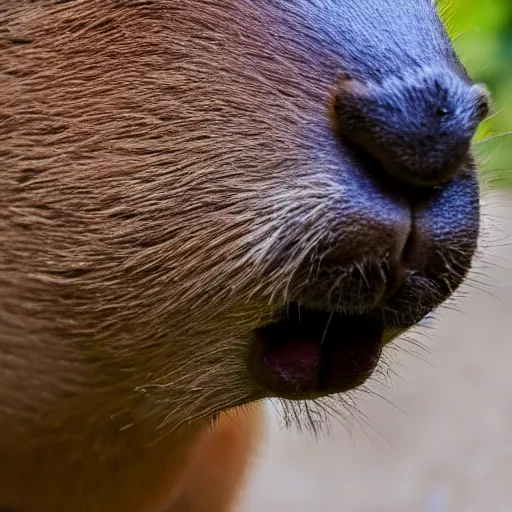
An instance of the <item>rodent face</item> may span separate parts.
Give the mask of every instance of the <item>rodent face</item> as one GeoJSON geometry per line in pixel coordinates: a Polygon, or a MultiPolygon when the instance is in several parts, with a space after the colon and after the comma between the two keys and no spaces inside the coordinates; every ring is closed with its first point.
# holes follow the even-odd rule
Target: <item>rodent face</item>
{"type": "MultiPolygon", "coordinates": [[[[157,0],[150,2],[64,4],[60,7],[36,7],[27,27],[40,51],[36,56],[19,47],[12,50],[12,61],[27,72],[12,79],[7,107],[19,113],[13,127],[11,204],[23,204],[13,223],[14,271],[27,276],[26,289],[44,290],[47,310],[35,309],[33,327],[95,349],[94,363],[118,368],[131,387],[163,400],[173,423],[200,417],[266,396],[311,398],[356,387],[372,373],[383,346],[438,306],[458,287],[469,269],[477,241],[479,221],[477,178],[468,143],[486,110],[485,93],[473,85],[457,59],[431,1],[423,0],[189,0],[181,2],[157,0]],[[44,53],[46,72],[37,68],[44,53]]],[[[11,25],[19,23],[13,6],[11,25]]]]}

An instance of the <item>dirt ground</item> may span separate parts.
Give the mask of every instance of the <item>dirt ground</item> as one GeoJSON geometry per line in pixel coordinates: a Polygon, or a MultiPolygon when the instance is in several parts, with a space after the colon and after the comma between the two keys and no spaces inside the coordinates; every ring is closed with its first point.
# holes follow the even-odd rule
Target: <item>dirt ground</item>
{"type": "Polygon", "coordinates": [[[372,388],[378,394],[358,400],[359,422],[353,419],[351,433],[334,421],[330,435],[322,435],[317,442],[313,436],[282,428],[276,413],[269,407],[269,434],[256,463],[240,507],[241,512],[512,512],[512,270],[512,197],[494,195],[484,209],[487,227],[483,261],[479,262],[465,291],[468,295],[457,305],[443,310],[438,326],[413,337],[424,346],[425,351],[411,341],[401,341],[388,366],[401,375],[392,377],[392,387],[373,382],[372,388]]]}

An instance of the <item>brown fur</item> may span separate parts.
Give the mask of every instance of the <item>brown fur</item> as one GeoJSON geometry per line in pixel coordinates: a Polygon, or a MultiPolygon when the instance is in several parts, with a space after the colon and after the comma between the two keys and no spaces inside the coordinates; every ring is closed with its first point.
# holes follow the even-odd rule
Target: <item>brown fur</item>
{"type": "MultiPolygon", "coordinates": [[[[246,401],[252,392],[245,367],[240,364],[246,349],[242,337],[271,312],[249,297],[259,277],[258,260],[271,249],[275,211],[266,197],[256,173],[291,167],[274,157],[289,148],[294,134],[270,138],[269,112],[260,106],[271,97],[265,74],[276,72],[276,61],[257,73],[246,63],[238,61],[239,77],[230,72],[229,49],[237,40],[225,40],[221,49],[205,40],[194,44],[209,46],[209,59],[217,59],[216,76],[206,76],[203,61],[207,52],[182,48],[173,41],[188,40],[192,25],[235,24],[212,8],[205,14],[191,2],[161,5],[157,2],[112,2],[28,3],[8,0],[0,10],[1,167],[0,272],[0,420],[1,496],[5,504],[26,511],[152,511],[172,495],[176,478],[202,426],[185,423],[246,401]],[[267,171],[250,167],[254,150],[266,155],[267,171]],[[257,241],[250,255],[246,250],[248,236],[257,241]],[[173,40],[161,40],[164,32],[177,34],[173,40]],[[250,91],[235,82],[250,79],[250,91]],[[240,269],[251,266],[253,271],[243,277],[240,269]],[[191,66],[198,82],[189,82],[191,66]],[[240,295],[245,291],[247,298],[240,309],[240,295]],[[226,103],[218,104],[219,87],[226,103]],[[211,180],[212,165],[220,175],[211,180]],[[230,96],[243,99],[230,104],[230,96]],[[226,294],[226,281],[233,283],[226,294]]],[[[292,205],[301,198],[300,191],[281,189],[282,199],[292,205]]],[[[304,205],[311,220],[318,214],[319,200],[304,205]]],[[[269,190],[279,186],[268,179],[269,190]]],[[[286,80],[302,80],[292,74],[286,80]]]]}
{"type": "MultiPolygon", "coordinates": [[[[287,303],[289,282],[305,260],[357,221],[340,208],[339,153],[323,132],[330,127],[316,121],[330,118],[334,82],[315,63],[330,62],[331,52],[305,62],[301,42],[269,29],[268,20],[283,16],[265,2],[211,1],[185,0],[101,0],[49,1],[3,0],[0,9],[0,172],[0,463],[0,505],[26,512],[160,512],[173,502],[172,511],[227,511],[259,430],[259,412],[235,423],[224,415],[213,434],[209,429],[211,415],[262,398],[264,393],[255,386],[246,361],[253,330],[277,318],[276,310],[287,303]],[[221,482],[212,463],[223,469],[221,482]],[[259,54],[257,69],[252,56],[259,54]]],[[[380,241],[387,233],[368,224],[363,237],[380,241]]]]}

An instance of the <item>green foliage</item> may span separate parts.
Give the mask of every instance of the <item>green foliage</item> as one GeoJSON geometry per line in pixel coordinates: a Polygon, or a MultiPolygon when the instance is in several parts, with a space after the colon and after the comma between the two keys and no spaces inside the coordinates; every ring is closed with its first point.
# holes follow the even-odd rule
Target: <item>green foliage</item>
{"type": "Polygon", "coordinates": [[[484,172],[491,174],[492,179],[503,185],[512,186],[512,0],[439,0],[442,13],[461,59],[475,80],[487,84],[493,96],[493,115],[480,129],[476,139],[476,147],[483,163],[484,172]]]}

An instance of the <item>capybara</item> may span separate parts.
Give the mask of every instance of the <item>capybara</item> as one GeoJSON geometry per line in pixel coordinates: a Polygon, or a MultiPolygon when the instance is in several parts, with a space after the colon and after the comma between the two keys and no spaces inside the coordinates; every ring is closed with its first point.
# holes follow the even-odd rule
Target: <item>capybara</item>
{"type": "Polygon", "coordinates": [[[326,398],[360,386],[375,371],[383,347],[439,306],[461,284],[471,265],[479,234],[479,191],[476,168],[470,147],[475,130],[490,108],[486,88],[473,82],[458,59],[432,0],[1,0],[0,13],[0,507],[14,512],[126,512],[229,511],[261,434],[259,400],[280,397],[300,422],[326,398]]]}

